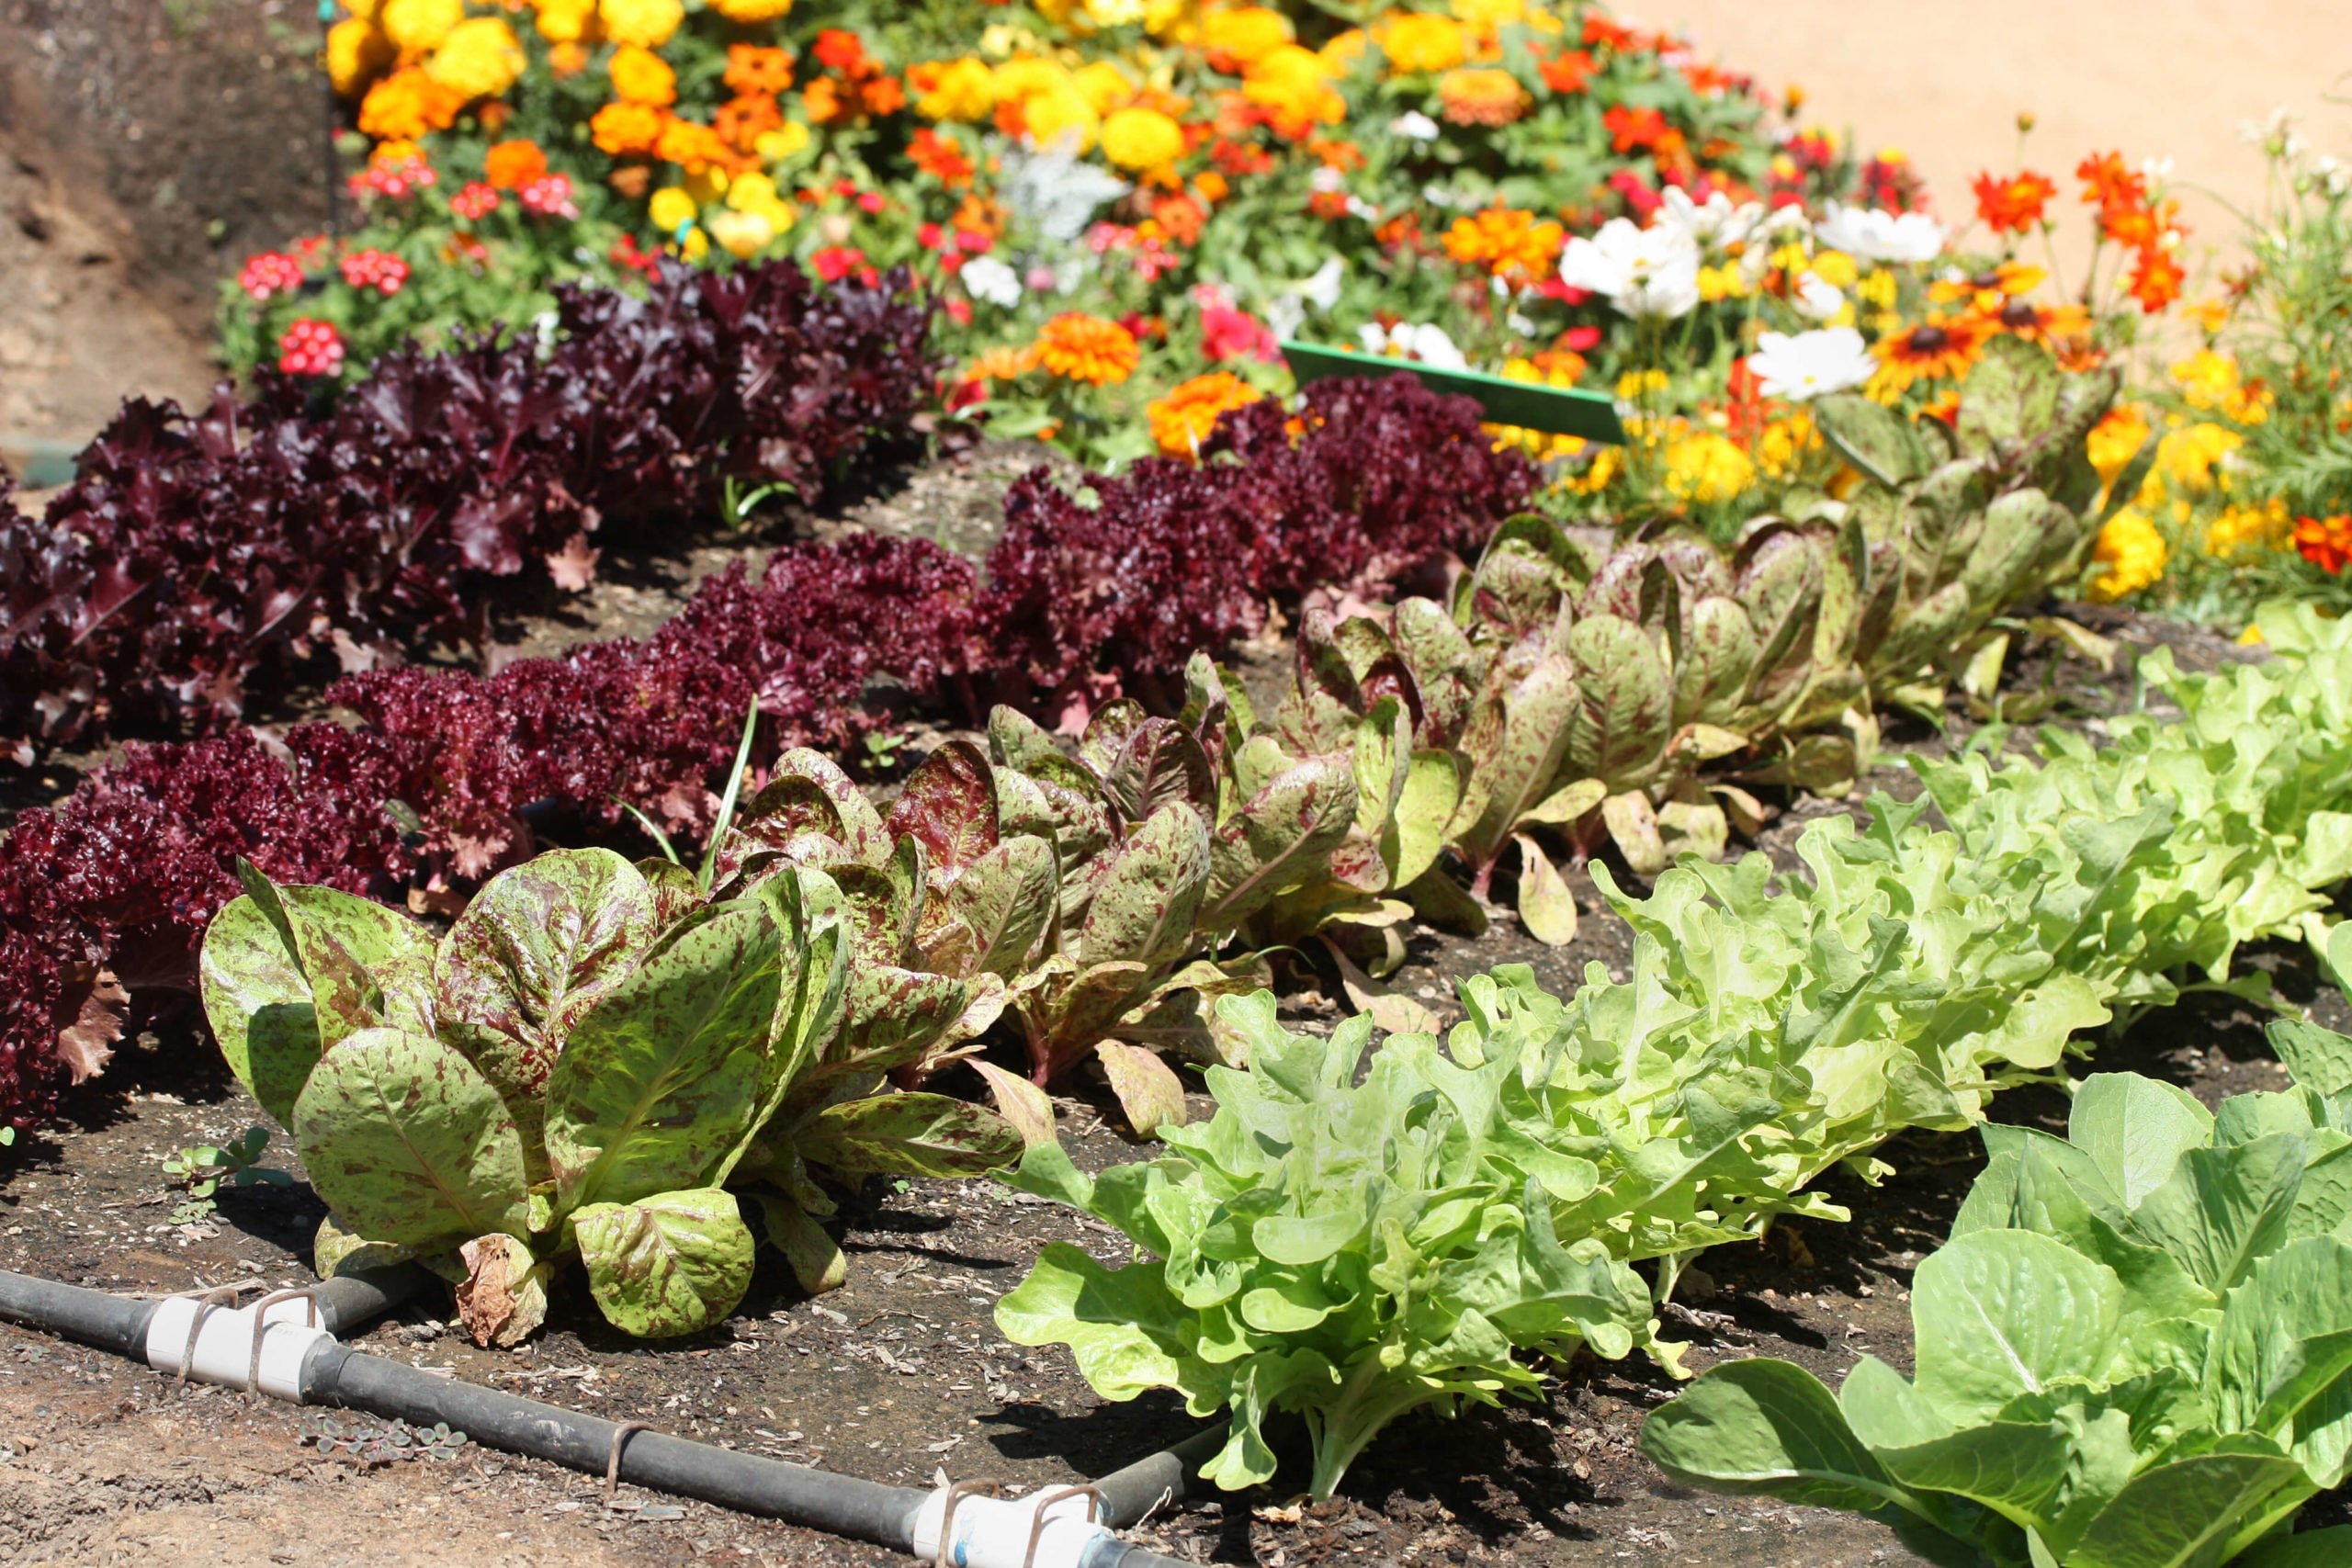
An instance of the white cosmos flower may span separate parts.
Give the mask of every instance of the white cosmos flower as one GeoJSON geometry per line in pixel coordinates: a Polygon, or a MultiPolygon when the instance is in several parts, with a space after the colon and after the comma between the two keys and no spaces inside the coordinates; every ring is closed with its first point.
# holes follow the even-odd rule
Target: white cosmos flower
{"type": "Polygon", "coordinates": [[[1814,225],[1815,237],[1823,243],[1863,260],[1901,265],[1930,262],[1941,253],[1946,233],[1941,224],[1923,213],[1893,213],[1872,209],[1847,208],[1832,200],[1824,218],[1814,225]]]}
{"type": "Polygon", "coordinates": [[[1871,377],[1877,365],[1856,329],[1844,327],[1810,331],[1793,336],[1768,331],[1759,334],[1758,350],[1747,360],[1763,396],[1802,401],[1860,386],[1871,377]]]}
{"type": "Polygon", "coordinates": [[[1442,328],[1432,323],[1401,323],[1385,331],[1376,321],[1359,328],[1359,340],[1367,352],[1377,356],[1396,351],[1441,369],[1468,370],[1467,360],[1442,328]]]}
{"type": "Polygon", "coordinates": [[[1844,309],[1846,302],[1843,292],[1808,269],[1801,275],[1790,302],[1797,314],[1815,322],[1826,322],[1833,319],[1844,309]]]}
{"type": "Polygon", "coordinates": [[[1698,305],[1700,254],[1696,243],[1686,230],[1668,223],[1644,230],[1621,218],[1611,220],[1592,236],[1570,239],[1563,254],[1559,276],[1571,287],[1605,296],[1621,313],[1638,319],[1665,320],[1679,317],[1698,305]]]}
{"type": "Polygon", "coordinates": [[[1680,187],[1666,186],[1657,221],[1681,229],[1702,249],[1722,249],[1747,239],[1764,216],[1762,204],[1754,201],[1735,205],[1722,190],[1712,192],[1704,203],[1696,202],[1680,187]]]}
{"type": "Polygon", "coordinates": [[[958,276],[968,294],[974,299],[1005,309],[1017,305],[1023,293],[1021,278],[1013,268],[995,256],[984,254],[968,258],[958,276]]]}
{"type": "Polygon", "coordinates": [[[1408,111],[1393,120],[1390,129],[1393,132],[1407,139],[1418,141],[1434,141],[1442,134],[1440,126],[1428,116],[1418,111],[1408,111]]]}

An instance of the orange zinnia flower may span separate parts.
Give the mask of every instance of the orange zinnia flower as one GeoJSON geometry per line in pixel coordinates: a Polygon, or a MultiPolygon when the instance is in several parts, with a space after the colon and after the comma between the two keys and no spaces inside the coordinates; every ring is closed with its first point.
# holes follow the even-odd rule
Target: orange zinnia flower
{"type": "Polygon", "coordinates": [[[926,127],[915,131],[910,141],[909,157],[915,166],[951,188],[959,188],[971,179],[977,167],[953,141],[926,127]]]}
{"type": "Polygon", "coordinates": [[[1464,68],[1446,72],[1439,82],[1443,118],[1457,125],[1507,126],[1521,118],[1532,103],[1527,92],[1508,71],[1489,68],[1464,68]]]}
{"type": "Polygon", "coordinates": [[[1036,347],[1040,361],[1050,375],[1099,386],[1123,384],[1135,371],[1140,361],[1140,347],[1134,334],[1119,323],[1080,312],[1068,312],[1051,319],[1041,331],[1036,347]]]}
{"type": "Polygon", "coordinates": [[[487,150],[484,160],[484,176],[487,183],[498,189],[519,189],[546,175],[549,169],[544,152],[534,141],[518,139],[496,143],[487,150]]]}
{"type": "Polygon", "coordinates": [[[1981,173],[1973,183],[1979,215],[1996,233],[2023,232],[2041,221],[2047,202],[2056,194],[2056,186],[2048,177],[2031,171],[2025,171],[1998,181],[1988,173],[1981,173]]]}
{"type": "Polygon", "coordinates": [[[1448,255],[1459,265],[1484,265],[1493,276],[1512,283],[1531,285],[1547,276],[1558,262],[1565,242],[1564,226],[1556,221],[1537,221],[1531,211],[1498,208],[1456,219],[1442,239],[1448,255]]]}
{"type": "Polygon", "coordinates": [[[2084,182],[2082,202],[2106,209],[2136,207],[2144,202],[2147,194],[2144,177],[2127,167],[2118,152],[2088,156],[2076,167],[2076,176],[2084,182]]]}
{"type": "Polygon", "coordinates": [[[785,122],[780,106],[773,96],[747,94],[736,96],[719,107],[714,116],[713,130],[739,153],[751,154],[762,134],[779,130],[785,122]]]}
{"type": "Polygon", "coordinates": [[[1178,385],[1164,397],[1147,405],[1147,415],[1155,442],[1165,456],[1197,459],[1201,445],[1208,439],[1222,413],[1258,400],[1262,394],[1231,372],[1218,371],[1197,377],[1178,385]]]}
{"type": "Polygon", "coordinates": [[[1570,50],[1542,61],[1538,68],[1546,85],[1553,92],[1566,96],[1583,92],[1597,69],[1597,63],[1591,53],[1579,50],[1570,50]]]}

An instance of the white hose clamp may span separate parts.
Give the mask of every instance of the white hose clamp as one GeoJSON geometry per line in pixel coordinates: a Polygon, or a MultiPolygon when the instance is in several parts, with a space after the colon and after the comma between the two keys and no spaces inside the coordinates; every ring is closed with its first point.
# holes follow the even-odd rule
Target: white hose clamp
{"type": "Polygon", "coordinates": [[[913,1531],[915,1559],[943,1568],[1078,1568],[1090,1548],[1111,1534],[1102,1522],[1108,1511],[1099,1492],[1091,1486],[1049,1487],[1018,1499],[976,1495],[975,1483],[967,1483],[933,1491],[918,1512],[913,1531]]]}
{"type": "Polygon", "coordinates": [[[334,1337],[317,1324],[318,1303],[308,1290],[274,1292],[249,1307],[234,1308],[219,1304],[220,1291],[169,1298],[159,1303],[148,1325],[143,1353],[151,1367],[181,1379],[243,1389],[297,1404],[301,1400],[301,1367],[311,1348],[334,1337]]]}

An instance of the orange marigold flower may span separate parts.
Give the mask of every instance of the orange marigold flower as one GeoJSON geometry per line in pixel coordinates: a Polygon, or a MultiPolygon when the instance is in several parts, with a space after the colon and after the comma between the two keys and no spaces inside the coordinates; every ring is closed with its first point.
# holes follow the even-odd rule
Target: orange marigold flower
{"type": "Polygon", "coordinates": [[[1448,71],[1442,76],[1439,88],[1444,119],[1459,125],[1507,126],[1521,118],[1532,106],[1532,97],[1510,72],[1497,68],[1465,68],[1448,71]]]}
{"type": "Polygon", "coordinates": [[[954,141],[928,128],[915,130],[910,141],[909,157],[915,166],[952,189],[963,186],[976,172],[976,166],[954,141]]]}
{"type": "Polygon", "coordinates": [[[1545,85],[1554,93],[1567,96],[1583,92],[1597,69],[1597,62],[1589,52],[1580,50],[1568,50],[1541,61],[1539,70],[1545,85]]]}
{"type": "Polygon", "coordinates": [[[1117,322],[1082,312],[1068,312],[1053,318],[1042,328],[1036,346],[1039,360],[1050,375],[1099,386],[1123,384],[1134,372],[1140,362],[1140,347],[1134,334],[1117,322]]]}
{"type": "Polygon", "coordinates": [[[1657,108],[1637,108],[1620,105],[1610,107],[1603,115],[1603,127],[1611,133],[1612,152],[1623,153],[1657,147],[1670,133],[1663,114],[1657,108]]]}
{"type": "Polygon", "coordinates": [[[741,154],[751,154],[763,135],[780,130],[785,122],[780,106],[772,95],[741,95],[720,106],[714,114],[713,129],[719,137],[741,154]]]}
{"type": "Polygon", "coordinates": [[[566,79],[577,74],[586,68],[589,57],[586,49],[578,42],[561,41],[551,45],[548,51],[549,69],[553,76],[560,80],[566,79]]]}
{"type": "Polygon", "coordinates": [[[546,175],[549,169],[544,152],[535,141],[526,139],[515,139],[496,143],[487,150],[484,159],[484,177],[487,183],[499,189],[518,189],[546,175]]]}
{"type": "Polygon", "coordinates": [[[411,140],[451,127],[467,100],[458,93],[434,81],[422,68],[408,66],[380,79],[369,88],[360,108],[357,123],[361,132],[379,140],[411,140]]]}
{"type": "Polygon", "coordinates": [[[712,128],[673,117],[663,125],[655,147],[655,155],[662,161],[678,164],[690,175],[704,173],[713,168],[730,169],[738,165],[738,157],[712,128]]]}
{"type": "Polygon", "coordinates": [[[795,60],[791,53],[781,48],[738,43],[729,46],[723,83],[739,95],[779,94],[792,87],[795,60]]]}
{"type": "Polygon", "coordinates": [[[2293,527],[2292,543],[2301,557],[2329,574],[2341,574],[2352,561],[2352,516],[2339,514],[2324,519],[2298,517],[2293,527]]]}
{"type": "Polygon", "coordinates": [[[1163,455],[1197,460],[1200,447],[1214,431],[1218,419],[1224,412],[1257,401],[1262,394],[1231,372],[1218,371],[1199,376],[1172,388],[1167,395],[1147,405],[1147,415],[1154,440],[1163,455]]]}
{"type": "Polygon", "coordinates": [[[1973,366],[1995,328],[1980,316],[1933,316],[1905,331],[1882,339],[1872,347],[1883,366],[1873,382],[1897,393],[1922,380],[1961,378],[1973,366]]]}
{"type": "Polygon", "coordinates": [[[2144,177],[2125,165],[2119,152],[2086,156],[2075,172],[2084,185],[2082,202],[2108,209],[2136,207],[2143,203],[2147,194],[2144,177]]]}
{"type": "Polygon", "coordinates": [[[2056,185],[2045,175],[2028,170],[1999,180],[1983,172],[1973,182],[1979,215],[1996,233],[2022,233],[2041,221],[2047,203],[2056,193],[2056,185]]]}
{"type": "Polygon", "coordinates": [[[2185,271],[2168,252],[2153,244],[2141,249],[2127,288],[2145,314],[2159,313],[2180,297],[2186,279],[2185,271]]]}
{"type": "MultiPolygon", "coordinates": [[[[608,156],[617,158],[650,156],[654,152],[669,118],[665,110],[637,103],[616,102],[602,106],[591,119],[590,128],[594,145],[608,156]]],[[[514,181],[513,189],[530,181],[514,181]]]]}
{"type": "Polygon", "coordinates": [[[1492,276],[1518,285],[1532,285],[1549,275],[1556,265],[1565,243],[1564,226],[1556,221],[1538,221],[1531,211],[1497,208],[1456,219],[1442,239],[1447,254],[1458,264],[1484,265],[1492,276]]]}

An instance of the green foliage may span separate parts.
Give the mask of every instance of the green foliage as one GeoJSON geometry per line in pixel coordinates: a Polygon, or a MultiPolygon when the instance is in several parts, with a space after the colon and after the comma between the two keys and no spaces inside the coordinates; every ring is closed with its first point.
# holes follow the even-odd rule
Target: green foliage
{"type": "Polygon", "coordinates": [[[419,1256],[458,1280],[459,1311],[480,1343],[514,1344],[543,1321],[548,1281],[564,1257],[577,1251],[596,1301],[616,1326],[644,1337],[693,1333],[726,1315],[750,1282],[752,1242],[729,1183],[755,1189],[775,1238],[817,1286],[839,1282],[839,1259],[813,1220],[831,1209],[809,1172],[980,1171],[1012,1157],[1019,1137],[983,1110],[887,1089],[887,1066],[861,1058],[845,1022],[852,908],[823,873],[798,868],[707,898],[676,866],[582,850],[549,852],[493,879],[442,939],[375,905],[322,888],[277,887],[246,866],[246,893],[212,922],[201,954],[205,1003],[232,1071],[292,1132],[312,1182],[334,1214],[318,1239],[320,1273],[419,1256]]]}
{"type": "Polygon", "coordinates": [[[162,1165],[166,1180],[185,1195],[174,1209],[168,1222],[175,1225],[198,1223],[216,1211],[215,1195],[220,1188],[254,1185],[288,1185],[293,1179],[284,1170],[258,1165],[270,1139],[268,1129],[255,1126],[227,1146],[194,1145],[183,1147],[165,1158],[162,1165]]]}
{"type": "Polygon", "coordinates": [[[2295,1510],[2352,1470],[2352,1188],[2344,1103],[2310,1089],[2233,1097],[2213,1115],[2180,1090],[2132,1075],[2099,1075],[2081,1087],[2064,1140],[2024,1128],[1986,1128],[1989,1161],[1945,1245],[1920,1264],[1911,1287],[1917,1366],[1911,1380],[1866,1357],[1836,1397],[1802,1369],[1760,1358],[1717,1366],[1645,1423],[1643,1450],[1675,1477],[1713,1488],[1882,1514],[1939,1560],[2132,1568],[2188,1564],[2316,1562],[2352,1550],[2352,1529],[2290,1539],[2295,1510]]]}
{"type": "Polygon", "coordinates": [[[1228,1488],[1265,1480],[1275,1467],[1261,1425],[1276,1409],[1300,1414],[1315,1443],[1314,1492],[1329,1496],[1363,1445],[1391,1418],[1427,1404],[1446,1410],[1533,1393],[1542,1378],[1514,1359],[1515,1348],[1565,1355],[1579,1343],[1611,1359],[1652,1340],[1645,1285],[1593,1237],[1561,1242],[1554,1209],[1594,1195],[1594,1164],[1549,1151],[1547,1110],[1511,1051],[1450,1053],[1424,1035],[1392,1038],[1357,1082],[1372,1021],[1362,1017],[1319,1039],[1281,1030],[1269,994],[1221,1002],[1227,1022],[1250,1042],[1250,1066],[1208,1071],[1218,1111],[1206,1123],[1160,1129],[1171,1155],[1086,1177],[1056,1145],[1032,1148],[1013,1180],[1026,1190],[1074,1204],[1119,1229],[1151,1257],[1112,1269],[1067,1243],[1048,1247],[1031,1277],[998,1304],[998,1325],[1018,1344],[1068,1343],[1097,1392],[1122,1400],[1156,1386],[1179,1390],[1195,1415],[1231,1406],[1230,1440],[1203,1472],[1228,1488]]]}

